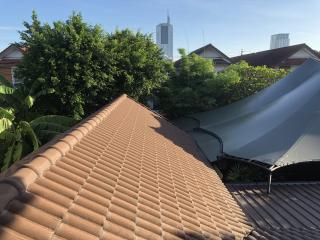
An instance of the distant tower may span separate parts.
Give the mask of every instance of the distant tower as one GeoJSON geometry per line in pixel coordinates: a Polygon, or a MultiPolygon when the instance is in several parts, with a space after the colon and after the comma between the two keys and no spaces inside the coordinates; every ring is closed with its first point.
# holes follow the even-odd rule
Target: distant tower
{"type": "Polygon", "coordinates": [[[157,25],[156,28],[156,42],[158,46],[162,49],[165,56],[169,59],[173,60],[173,27],[170,23],[170,17],[168,13],[167,18],[167,23],[162,23],[157,25]]]}
{"type": "Polygon", "coordinates": [[[289,46],[290,42],[289,35],[289,33],[282,33],[280,34],[276,34],[271,36],[270,45],[270,49],[273,49],[285,47],[289,46]]]}

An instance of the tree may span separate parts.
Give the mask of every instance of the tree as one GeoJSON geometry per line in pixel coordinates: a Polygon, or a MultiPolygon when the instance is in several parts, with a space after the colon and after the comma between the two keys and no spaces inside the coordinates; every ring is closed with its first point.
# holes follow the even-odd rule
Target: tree
{"type": "Polygon", "coordinates": [[[254,67],[249,65],[245,62],[230,65],[228,68],[221,72],[216,72],[212,61],[203,58],[195,54],[187,55],[184,50],[180,50],[181,58],[178,65],[172,71],[170,80],[161,90],[159,94],[160,108],[169,118],[175,118],[198,112],[210,110],[239,100],[255,93],[270,85],[279,79],[283,78],[288,72],[282,69],[274,69],[263,66],[254,67]]]}
{"type": "Polygon", "coordinates": [[[41,24],[35,12],[32,13],[32,23],[24,23],[26,30],[20,33],[22,42],[20,44],[25,46],[28,49],[17,69],[17,74],[24,82],[27,87],[30,87],[34,81],[40,81],[42,90],[49,88],[55,89],[55,93],[48,98],[46,96],[45,107],[40,100],[36,107],[44,111],[73,116],[78,119],[85,114],[85,111],[91,111],[101,104],[109,100],[110,93],[106,91],[109,87],[113,79],[111,74],[112,70],[110,66],[111,59],[105,48],[106,40],[106,36],[99,26],[91,26],[83,22],[81,15],[75,13],[65,22],[58,21],[53,23],[53,27],[48,24],[41,24]]]}
{"type": "Polygon", "coordinates": [[[150,96],[154,90],[159,89],[168,78],[168,70],[170,67],[170,62],[163,58],[163,55],[160,48],[154,43],[150,35],[145,35],[139,32],[135,33],[127,29],[122,31],[116,30],[115,32],[108,35],[108,40],[106,44],[106,48],[113,58],[113,66],[114,72],[113,74],[112,97],[116,97],[123,93],[126,93],[133,98],[137,100],[144,101],[146,97],[150,96]]]}
{"type": "Polygon", "coordinates": [[[23,83],[16,88],[13,88],[10,83],[0,76],[0,141],[0,164],[1,170],[5,170],[13,163],[19,160],[25,155],[38,148],[41,144],[46,142],[58,134],[67,130],[71,126],[75,124],[75,120],[67,117],[53,115],[45,116],[39,116],[39,114],[31,111],[36,99],[42,95],[47,95],[53,91],[49,89],[45,91],[37,91],[37,83],[36,81],[28,92],[23,83]]]}
{"type": "Polygon", "coordinates": [[[288,74],[288,70],[282,69],[277,69],[269,68],[265,66],[257,66],[255,67],[250,65],[244,61],[238,62],[240,63],[230,65],[226,70],[218,74],[217,81],[225,82],[225,78],[232,79],[231,83],[228,88],[221,92],[221,94],[216,96],[217,98],[218,106],[222,106],[239,100],[243,98],[251,95],[267,87],[286,76],[288,74]]]}
{"type": "Polygon", "coordinates": [[[212,61],[203,58],[195,54],[187,55],[184,49],[179,49],[179,53],[181,54],[181,59],[178,66],[170,72],[170,79],[167,83],[161,90],[159,94],[160,109],[170,118],[178,117],[187,114],[207,110],[212,108],[217,105],[213,96],[212,98],[212,89],[208,88],[210,81],[215,78],[216,73],[213,66],[212,61]]]}
{"type": "Polygon", "coordinates": [[[45,113],[52,113],[72,116],[78,119],[92,112],[121,94],[125,93],[138,100],[142,100],[152,93],[154,89],[159,87],[167,78],[166,63],[159,48],[153,43],[150,36],[132,32],[128,30],[107,34],[98,26],[91,26],[85,23],[80,14],[72,14],[66,22],[57,21],[51,26],[47,24],[41,24],[33,11],[32,24],[24,23],[26,30],[21,33],[22,45],[26,46],[28,50],[17,70],[17,76],[24,80],[26,86],[30,87],[35,80],[41,80],[41,89],[53,88],[56,92],[44,101],[37,101],[36,108],[45,113]]]}

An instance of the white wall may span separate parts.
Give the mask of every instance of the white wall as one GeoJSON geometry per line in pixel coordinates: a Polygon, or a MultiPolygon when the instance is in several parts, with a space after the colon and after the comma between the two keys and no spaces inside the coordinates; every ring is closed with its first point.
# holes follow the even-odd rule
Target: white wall
{"type": "Polygon", "coordinates": [[[215,50],[211,48],[209,49],[204,49],[203,52],[199,53],[199,56],[206,58],[212,58],[210,59],[218,58],[222,58],[222,56],[215,50]]]}
{"type": "Polygon", "coordinates": [[[19,50],[16,49],[7,54],[4,58],[7,59],[20,59],[24,56],[23,55],[19,50]]]}
{"type": "Polygon", "coordinates": [[[306,49],[302,49],[300,50],[294,54],[289,57],[289,59],[302,58],[312,58],[319,59],[316,56],[306,49]]]}
{"type": "Polygon", "coordinates": [[[225,64],[217,64],[215,65],[215,69],[218,73],[219,72],[227,68],[229,66],[225,64]]]}

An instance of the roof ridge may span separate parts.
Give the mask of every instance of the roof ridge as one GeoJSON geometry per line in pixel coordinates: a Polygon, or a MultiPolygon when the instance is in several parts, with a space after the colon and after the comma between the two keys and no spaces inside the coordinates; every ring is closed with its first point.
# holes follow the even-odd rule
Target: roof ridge
{"type": "Polygon", "coordinates": [[[125,93],[107,105],[89,116],[73,127],[68,131],[59,135],[54,139],[50,141],[34,152],[28,155],[20,161],[13,165],[6,171],[2,175],[0,182],[0,211],[2,211],[12,199],[16,197],[22,191],[26,190],[28,186],[41,176],[43,172],[49,169],[58,160],[64,156],[85,136],[109,116],[112,111],[128,97],[125,93]]]}
{"type": "Polygon", "coordinates": [[[303,47],[305,46],[310,47],[305,43],[299,43],[301,44],[297,44],[284,47],[272,49],[270,49],[259,51],[254,52],[245,54],[232,57],[229,58],[232,59],[239,58],[251,55],[254,55],[262,53],[277,51],[285,49],[288,49],[298,47],[303,47]]]}

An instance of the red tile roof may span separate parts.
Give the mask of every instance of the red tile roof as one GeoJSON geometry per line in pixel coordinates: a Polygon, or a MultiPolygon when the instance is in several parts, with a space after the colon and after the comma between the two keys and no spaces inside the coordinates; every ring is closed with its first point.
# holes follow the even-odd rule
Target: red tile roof
{"type": "Polygon", "coordinates": [[[300,239],[309,240],[320,239],[320,182],[308,182],[306,183],[293,183],[273,184],[270,196],[266,192],[266,186],[259,184],[233,184],[228,187],[253,224],[254,230],[247,239],[253,240],[268,239],[279,239],[296,240],[300,239]]]}
{"type": "Polygon", "coordinates": [[[96,113],[68,132],[46,145],[40,150],[10,168],[0,183],[0,239],[53,239],[57,240],[134,239],[241,239],[251,230],[245,216],[222,182],[201,153],[190,136],[167,121],[124,95],[108,106],[96,113]]]}

